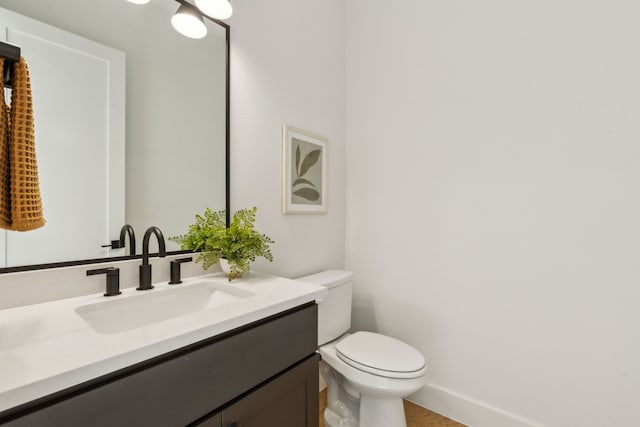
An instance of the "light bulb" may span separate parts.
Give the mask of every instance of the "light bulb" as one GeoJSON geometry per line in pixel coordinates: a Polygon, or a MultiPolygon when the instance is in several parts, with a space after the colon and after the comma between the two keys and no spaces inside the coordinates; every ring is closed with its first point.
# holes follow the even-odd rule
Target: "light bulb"
{"type": "Polygon", "coordinates": [[[126,0],[131,3],[136,4],[143,5],[141,4],[146,4],[151,0],[126,0]]]}
{"type": "Polygon", "coordinates": [[[225,19],[229,18],[232,14],[233,10],[231,5],[228,0],[195,0],[196,6],[205,14],[211,17],[218,19],[225,19]]]}
{"type": "Polygon", "coordinates": [[[207,33],[207,29],[204,23],[202,15],[192,7],[184,5],[181,5],[171,19],[172,26],[181,34],[187,37],[197,39],[203,38],[207,33]]]}

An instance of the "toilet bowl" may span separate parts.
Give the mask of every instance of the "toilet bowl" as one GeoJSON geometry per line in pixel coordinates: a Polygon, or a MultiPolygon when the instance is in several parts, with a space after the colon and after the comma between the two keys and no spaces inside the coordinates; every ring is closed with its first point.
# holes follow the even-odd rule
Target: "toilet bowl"
{"type": "Polygon", "coordinates": [[[319,352],[322,358],[320,371],[327,384],[327,405],[324,415],[326,427],[406,427],[406,423],[402,398],[416,392],[425,384],[426,362],[423,355],[410,345],[391,337],[377,333],[360,331],[350,334],[346,333],[350,327],[351,307],[351,296],[353,273],[347,271],[331,270],[297,279],[328,287],[330,293],[318,304],[319,352]]]}

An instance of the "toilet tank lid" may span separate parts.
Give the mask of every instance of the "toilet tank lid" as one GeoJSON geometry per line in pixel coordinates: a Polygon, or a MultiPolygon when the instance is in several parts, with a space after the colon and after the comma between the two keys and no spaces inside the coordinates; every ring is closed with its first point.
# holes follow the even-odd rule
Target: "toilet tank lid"
{"type": "Polygon", "coordinates": [[[350,282],[353,278],[354,272],[342,270],[328,270],[306,276],[295,279],[302,281],[330,288],[350,282]]]}

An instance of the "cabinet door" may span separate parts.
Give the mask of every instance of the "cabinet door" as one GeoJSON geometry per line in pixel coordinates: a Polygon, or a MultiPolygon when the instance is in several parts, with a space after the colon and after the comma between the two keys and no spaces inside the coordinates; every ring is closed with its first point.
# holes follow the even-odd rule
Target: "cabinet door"
{"type": "Polygon", "coordinates": [[[223,427],[268,427],[272,426],[285,427],[318,427],[318,398],[319,394],[318,373],[318,367],[319,355],[314,355],[267,383],[223,411],[223,427]]]}

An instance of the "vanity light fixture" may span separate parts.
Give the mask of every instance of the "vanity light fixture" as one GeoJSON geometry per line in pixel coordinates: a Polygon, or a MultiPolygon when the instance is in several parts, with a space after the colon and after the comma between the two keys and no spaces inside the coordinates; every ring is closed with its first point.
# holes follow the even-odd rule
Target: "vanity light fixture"
{"type": "MultiPolygon", "coordinates": [[[[197,39],[205,37],[207,33],[207,28],[204,22],[204,17],[214,20],[223,20],[228,18],[232,15],[233,10],[229,0],[195,0],[195,5],[188,0],[175,0],[180,5],[171,20],[172,26],[181,34],[187,37],[197,39]]],[[[151,0],[127,0],[128,2],[136,4],[146,4],[151,0]]]]}
{"type": "Polygon", "coordinates": [[[232,14],[233,10],[231,5],[228,0],[195,0],[196,6],[205,14],[214,18],[222,20],[229,18],[232,14]]]}
{"type": "Polygon", "coordinates": [[[203,38],[207,33],[207,28],[204,22],[202,13],[194,7],[186,4],[181,4],[175,14],[171,19],[172,26],[181,34],[187,37],[197,39],[203,38]]]}

